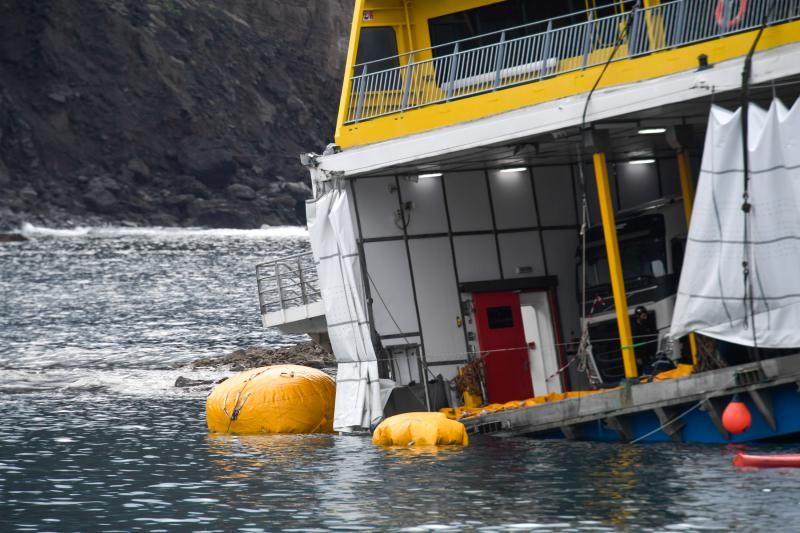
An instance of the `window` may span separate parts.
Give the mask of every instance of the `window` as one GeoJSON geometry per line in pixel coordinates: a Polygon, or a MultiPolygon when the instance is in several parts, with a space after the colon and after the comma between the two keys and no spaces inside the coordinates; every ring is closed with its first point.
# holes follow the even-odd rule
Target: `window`
{"type": "Polygon", "coordinates": [[[396,35],[393,27],[365,27],[361,29],[356,59],[356,64],[361,66],[357,67],[356,75],[363,73],[364,63],[369,63],[367,73],[373,73],[394,68],[399,66],[399,62],[396,35]]]}
{"type": "MultiPolygon", "coordinates": [[[[571,14],[580,13],[586,9],[586,4],[579,0],[548,1],[544,0],[510,0],[498,3],[446,15],[429,20],[429,30],[435,57],[451,54],[454,46],[446,46],[436,49],[437,46],[465,39],[470,40],[459,45],[460,51],[499,42],[499,34],[475,38],[485,34],[558,17],[553,23],[554,28],[575,24],[586,20],[585,16],[571,14]]],[[[598,17],[613,14],[615,4],[620,0],[598,0],[594,3],[598,17]]],[[[545,31],[547,25],[543,24],[508,32],[505,38],[510,39],[545,31]]]]}
{"type": "Polygon", "coordinates": [[[487,308],[487,315],[489,328],[493,329],[510,328],[514,327],[512,308],[508,306],[501,307],[491,307],[487,308]]]}

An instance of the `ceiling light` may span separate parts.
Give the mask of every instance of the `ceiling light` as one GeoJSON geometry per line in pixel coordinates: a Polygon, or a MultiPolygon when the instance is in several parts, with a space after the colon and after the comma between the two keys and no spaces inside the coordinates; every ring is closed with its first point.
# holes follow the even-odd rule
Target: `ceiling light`
{"type": "Polygon", "coordinates": [[[440,173],[425,173],[427,174],[422,174],[418,175],[418,178],[422,179],[431,178],[435,178],[440,177],[444,174],[440,173]]]}
{"type": "Polygon", "coordinates": [[[498,172],[503,173],[514,173],[523,172],[527,170],[527,168],[523,167],[518,167],[514,168],[510,168],[502,169],[498,172]]]}
{"type": "Polygon", "coordinates": [[[632,160],[628,161],[628,164],[633,165],[637,165],[652,164],[656,162],[656,160],[654,159],[639,159],[635,160],[632,160]]]}
{"type": "Polygon", "coordinates": [[[662,134],[666,132],[666,128],[644,128],[646,129],[641,129],[637,131],[641,135],[645,135],[662,134]]]}

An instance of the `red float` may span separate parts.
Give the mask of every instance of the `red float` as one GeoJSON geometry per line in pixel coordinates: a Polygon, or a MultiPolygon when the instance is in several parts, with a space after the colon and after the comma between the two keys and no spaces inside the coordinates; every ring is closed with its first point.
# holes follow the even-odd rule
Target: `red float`
{"type": "Polygon", "coordinates": [[[735,395],[722,414],[722,423],[727,432],[734,434],[738,434],[746,432],[750,428],[752,421],[752,417],[750,412],[746,405],[735,395]]]}
{"type": "Polygon", "coordinates": [[[734,466],[741,467],[764,468],[775,468],[788,467],[795,468],[800,467],[800,454],[759,455],[750,455],[739,453],[733,459],[734,466]]]}

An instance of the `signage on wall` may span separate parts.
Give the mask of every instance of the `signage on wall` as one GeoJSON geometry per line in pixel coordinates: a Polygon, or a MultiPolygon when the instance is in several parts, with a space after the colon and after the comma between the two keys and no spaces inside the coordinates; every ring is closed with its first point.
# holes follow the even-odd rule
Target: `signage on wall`
{"type": "Polygon", "coordinates": [[[374,11],[370,10],[366,10],[364,11],[363,12],[363,21],[370,21],[374,20],[374,11]]]}

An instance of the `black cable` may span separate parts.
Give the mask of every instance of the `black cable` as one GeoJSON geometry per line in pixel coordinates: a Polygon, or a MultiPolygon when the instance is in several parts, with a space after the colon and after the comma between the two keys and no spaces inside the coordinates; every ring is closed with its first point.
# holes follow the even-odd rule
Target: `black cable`
{"type": "Polygon", "coordinates": [[[750,164],[749,159],[749,86],[752,69],[752,60],[758,44],[777,4],[777,0],[772,0],[769,9],[765,11],[757,34],[751,46],[745,59],[742,74],[741,99],[742,149],[743,157],[743,202],[741,208],[744,214],[743,243],[743,257],[742,261],[745,305],[745,315],[750,314],[749,318],[752,335],[755,357],[757,361],[761,360],[758,344],[752,280],[750,274],[749,258],[751,249],[749,216],[751,212],[752,206],[749,201],[750,164]]]}

